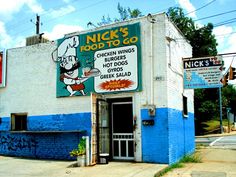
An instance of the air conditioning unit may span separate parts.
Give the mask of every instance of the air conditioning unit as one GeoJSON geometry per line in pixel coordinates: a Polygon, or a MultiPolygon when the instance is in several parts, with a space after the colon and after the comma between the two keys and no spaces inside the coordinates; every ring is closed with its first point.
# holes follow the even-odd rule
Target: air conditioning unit
{"type": "Polygon", "coordinates": [[[35,45],[35,44],[44,43],[48,42],[49,40],[45,38],[40,34],[41,35],[36,35],[29,37],[26,38],[26,46],[35,45]]]}

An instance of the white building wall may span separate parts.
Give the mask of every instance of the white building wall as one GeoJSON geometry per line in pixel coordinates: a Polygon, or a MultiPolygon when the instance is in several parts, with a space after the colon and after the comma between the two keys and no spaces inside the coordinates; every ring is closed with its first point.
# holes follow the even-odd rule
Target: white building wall
{"type": "Polygon", "coordinates": [[[86,112],[91,112],[90,103],[90,97],[80,97],[60,98],[56,98],[56,63],[52,62],[51,55],[52,51],[56,48],[56,45],[52,43],[45,44],[40,44],[19,48],[11,49],[7,51],[7,83],[6,87],[0,89],[0,117],[9,117],[11,113],[28,113],[28,115],[38,115],[61,114],[71,113],[86,112]]]}
{"type": "Polygon", "coordinates": [[[186,57],[191,57],[192,55],[192,48],[190,44],[177,29],[167,18],[165,23],[166,25],[166,47],[167,57],[166,55],[167,63],[167,85],[168,99],[167,97],[168,103],[168,107],[173,109],[182,110],[183,108],[183,98],[182,96],[184,95],[188,97],[188,111],[192,113],[194,112],[193,97],[194,93],[192,89],[190,90],[184,90],[183,85],[183,66],[182,59],[186,57]]]}

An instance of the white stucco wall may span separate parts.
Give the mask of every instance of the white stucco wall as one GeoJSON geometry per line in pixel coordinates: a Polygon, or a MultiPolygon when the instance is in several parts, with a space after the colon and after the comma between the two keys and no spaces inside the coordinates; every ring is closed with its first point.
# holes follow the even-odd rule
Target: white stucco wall
{"type": "Polygon", "coordinates": [[[191,57],[192,55],[192,48],[188,41],[184,38],[180,32],[167,18],[165,23],[166,25],[166,51],[167,66],[166,64],[167,72],[167,93],[168,107],[171,108],[181,110],[183,109],[183,95],[187,97],[188,99],[188,111],[192,113],[194,112],[194,101],[193,99],[194,93],[193,89],[186,90],[186,88],[184,91],[183,84],[183,64],[182,59],[186,57],[191,57]]]}
{"type": "Polygon", "coordinates": [[[52,61],[51,56],[52,51],[56,48],[56,45],[52,43],[48,43],[46,44],[42,44],[13,49],[7,50],[7,83],[6,87],[0,89],[0,116],[5,117],[9,117],[11,113],[28,113],[28,115],[37,115],[60,114],[83,112],[90,112],[90,97],[80,97],[60,98],[56,98],[56,64],[52,61]]]}

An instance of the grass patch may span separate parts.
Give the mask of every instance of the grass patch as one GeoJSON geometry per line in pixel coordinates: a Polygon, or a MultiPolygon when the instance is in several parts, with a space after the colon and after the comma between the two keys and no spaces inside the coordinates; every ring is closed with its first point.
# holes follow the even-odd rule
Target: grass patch
{"type": "Polygon", "coordinates": [[[200,159],[199,155],[195,154],[189,154],[191,155],[186,155],[178,162],[183,163],[201,163],[201,157],[200,159]]]}
{"type": "Polygon", "coordinates": [[[186,155],[182,158],[181,159],[180,161],[169,166],[163,170],[159,172],[155,175],[155,177],[159,177],[163,176],[167,173],[171,171],[176,168],[180,168],[184,167],[184,163],[201,163],[201,158],[200,160],[199,154],[198,156],[195,152],[195,154],[186,155]]]}
{"type": "Polygon", "coordinates": [[[179,163],[175,163],[169,166],[160,172],[155,175],[155,177],[159,177],[163,176],[167,173],[171,171],[176,168],[181,168],[185,166],[183,164],[178,162],[179,163]]]}
{"type": "MultiPolygon", "coordinates": [[[[218,133],[216,132],[220,131],[220,121],[218,120],[210,120],[208,121],[202,123],[202,124],[204,128],[205,134],[214,133],[218,133]]],[[[228,124],[227,119],[223,119],[222,121],[222,125],[225,126],[229,125],[228,124]]]]}

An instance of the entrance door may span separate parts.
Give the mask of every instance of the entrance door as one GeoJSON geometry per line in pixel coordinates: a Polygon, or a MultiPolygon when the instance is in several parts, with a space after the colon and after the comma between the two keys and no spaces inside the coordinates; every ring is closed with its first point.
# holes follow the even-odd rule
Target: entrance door
{"type": "Polygon", "coordinates": [[[133,119],[132,102],[115,102],[111,103],[112,123],[112,149],[113,159],[126,160],[133,160],[134,158],[134,145],[133,124],[133,119]]]}
{"type": "Polygon", "coordinates": [[[109,127],[109,119],[108,108],[108,104],[105,100],[99,99],[97,100],[98,114],[98,121],[97,119],[98,126],[97,131],[98,137],[97,135],[98,141],[98,155],[103,154],[109,154],[110,144],[110,139],[109,132],[110,134],[109,127]]]}

